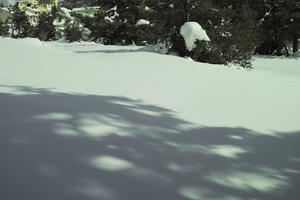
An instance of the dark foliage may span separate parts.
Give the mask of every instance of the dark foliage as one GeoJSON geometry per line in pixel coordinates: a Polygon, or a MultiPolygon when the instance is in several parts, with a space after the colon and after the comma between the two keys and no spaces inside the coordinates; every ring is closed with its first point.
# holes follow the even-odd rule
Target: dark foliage
{"type": "Polygon", "coordinates": [[[294,0],[284,1],[277,0],[269,1],[257,3],[260,12],[265,13],[258,18],[258,20],[261,21],[260,32],[260,40],[256,50],[256,53],[263,55],[277,55],[279,56],[284,55],[289,56],[289,51],[287,47],[287,43],[292,40],[294,42],[293,49],[294,53],[298,51],[298,33],[300,29],[300,15],[299,17],[300,9],[300,3],[294,0]]]}
{"type": "Polygon", "coordinates": [[[55,26],[53,25],[54,19],[54,15],[53,17],[52,13],[42,13],[39,17],[38,24],[35,29],[35,34],[40,40],[45,41],[51,40],[55,39],[55,26]]]}
{"type": "Polygon", "coordinates": [[[73,22],[67,21],[64,33],[65,33],[65,35],[66,39],[70,42],[79,41],[81,41],[83,36],[83,32],[82,27],[79,26],[81,25],[77,23],[79,22],[73,22]]]}
{"type": "Polygon", "coordinates": [[[22,38],[29,37],[33,36],[34,29],[32,25],[30,23],[28,18],[25,13],[25,11],[21,11],[18,6],[18,4],[16,4],[13,8],[12,22],[11,26],[12,30],[12,37],[15,38],[22,38]]]}
{"type": "Polygon", "coordinates": [[[3,37],[9,36],[9,27],[7,23],[8,22],[2,22],[0,19],[0,36],[5,36],[3,37]]]}

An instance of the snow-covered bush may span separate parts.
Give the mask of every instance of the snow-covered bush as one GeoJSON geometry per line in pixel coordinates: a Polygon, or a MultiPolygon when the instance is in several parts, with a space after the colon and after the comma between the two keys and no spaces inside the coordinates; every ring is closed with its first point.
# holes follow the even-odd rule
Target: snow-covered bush
{"type": "Polygon", "coordinates": [[[150,22],[147,20],[143,19],[139,19],[136,24],[136,26],[145,25],[150,25],[150,22]]]}

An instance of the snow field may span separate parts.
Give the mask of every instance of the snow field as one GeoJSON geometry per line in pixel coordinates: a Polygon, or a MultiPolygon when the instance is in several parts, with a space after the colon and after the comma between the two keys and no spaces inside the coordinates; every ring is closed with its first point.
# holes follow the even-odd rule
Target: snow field
{"type": "Polygon", "coordinates": [[[92,43],[74,43],[70,44],[56,42],[43,44],[39,41],[34,39],[15,40],[9,39],[1,39],[1,55],[7,59],[2,60],[2,65],[0,77],[3,85],[23,85],[38,88],[53,88],[58,91],[66,91],[76,93],[103,95],[118,95],[142,100],[148,103],[165,107],[171,109],[184,119],[198,125],[222,127],[241,127],[267,133],[282,131],[291,131],[300,129],[299,103],[300,97],[298,90],[300,83],[299,59],[264,58],[260,57],[254,57],[254,70],[249,71],[202,63],[198,63],[182,58],[148,52],[138,47],[105,46],[92,43]]]}

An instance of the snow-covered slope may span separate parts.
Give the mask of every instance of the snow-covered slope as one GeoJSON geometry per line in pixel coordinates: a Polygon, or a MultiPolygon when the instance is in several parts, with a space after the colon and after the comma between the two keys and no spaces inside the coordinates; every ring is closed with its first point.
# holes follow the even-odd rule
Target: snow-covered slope
{"type": "Polygon", "coordinates": [[[300,139],[300,74],[299,59],[288,59],[256,57],[254,61],[254,70],[249,71],[195,62],[187,59],[150,52],[147,48],[135,47],[105,46],[93,43],[63,43],[57,42],[43,43],[35,39],[25,39],[19,40],[0,38],[0,186],[0,199],[17,200],[23,199],[64,200],[160,200],[242,200],[246,199],[269,200],[294,200],[299,195],[300,153],[299,145],[300,139]]]}
{"type": "Polygon", "coordinates": [[[300,78],[299,60],[295,59],[267,58],[254,58],[254,70],[250,71],[232,69],[221,66],[199,63],[178,57],[162,55],[149,52],[138,47],[105,46],[92,43],[47,43],[43,45],[40,41],[32,39],[19,40],[1,39],[1,55],[7,59],[2,59],[0,76],[2,84],[26,86],[37,88],[54,88],[59,91],[63,91],[99,95],[119,95],[137,99],[141,99],[147,103],[158,105],[171,109],[184,119],[205,126],[241,127],[264,132],[300,130],[299,94],[300,78]]]}

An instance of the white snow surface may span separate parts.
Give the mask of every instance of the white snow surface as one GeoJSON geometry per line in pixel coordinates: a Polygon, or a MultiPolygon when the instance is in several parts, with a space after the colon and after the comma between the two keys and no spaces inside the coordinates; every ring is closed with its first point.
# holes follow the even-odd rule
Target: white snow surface
{"type": "Polygon", "coordinates": [[[239,70],[223,66],[200,63],[178,57],[164,55],[148,52],[146,48],[134,47],[108,46],[92,43],[61,43],[57,42],[43,43],[35,39],[14,40],[1,37],[0,44],[1,59],[0,78],[3,85],[14,85],[27,86],[35,88],[53,88],[58,91],[87,94],[124,96],[135,99],[141,99],[147,103],[161,106],[171,109],[179,116],[186,120],[199,125],[224,127],[240,127],[265,132],[287,131],[300,130],[300,111],[299,107],[300,97],[298,90],[300,85],[300,76],[299,59],[289,59],[254,57],[254,70],[239,70]]]}
{"type": "Polygon", "coordinates": [[[210,39],[207,34],[205,30],[203,29],[199,23],[195,22],[187,22],[183,24],[180,29],[180,33],[184,39],[187,50],[191,51],[192,50],[195,48],[195,43],[197,40],[202,41],[210,41],[210,39]]]}
{"type": "Polygon", "coordinates": [[[292,200],[299,196],[299,191],[295,185],[300,179],[299,161],[300,155],[300,75],[299,58],[254,57],[253,70],[246,70],[195,62],[188,59],[155,53],[146,47],[128,46],[106,46],[94,43],[41,42],[36,39],[18,39],[0,38],[0,182],[1,188],[0,199],[50,199],[79,200],[83,199],[108,200],[160,199],[169,200],[207,199],[211,200],[276,199],[292,200]]]}

